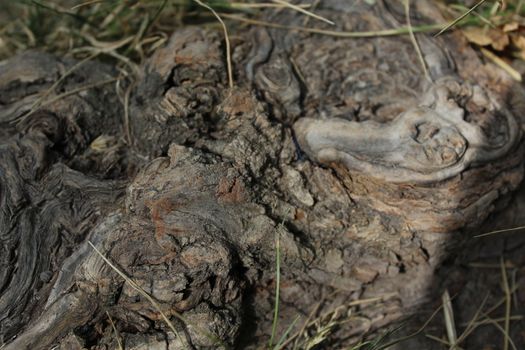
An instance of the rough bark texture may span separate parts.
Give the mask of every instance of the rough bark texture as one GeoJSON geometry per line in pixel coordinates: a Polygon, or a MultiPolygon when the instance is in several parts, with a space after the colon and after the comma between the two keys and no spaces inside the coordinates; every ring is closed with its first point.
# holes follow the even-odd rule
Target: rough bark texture
{"type": "MultiPolygon", "coordinates": [[[[453,278],[442,283],[441,276],[452,276],[479,251],[464,243],[489,215],[505,208],[523,178],[523,90],[490,63],[483,62],[457,32],[439,38],[417,35],[433,81],[426,80],[408,37],[345,39],[287,31],[258,28],[239,32],[233,44],[237,87],[229,91],[220,34],[194,26],[176,31],[167,45],[147,61],[131,96],[129,117],[132,145],[125,145],[123,110],[111,83],[53,99],[57,95],[114,76],[112,68],[97,62],[84,63],[50,92],[43,107],[29,114],[35,102],[76,62],[36,52],[27,52],[0,64],[0,339],[6,349],[87,348],[115,348],[117,344],[107,314],[112,317],[128,349],[218,348],[204,333],[212,333],[226,344],[240,348],[256,347],[267,342],[271,327],[275,280],[275,240],[279,234],[281,249],[281,334],[297,315],[308,315],[317,301],[327,300],[327,309],[356,310],[348,304],[359,299],[381,297],[381,306],[360,307],[360,318],[339,328],[330,339],[337,345],[397,320],[435,297],[445,284],[462,283],[453,278]],[[183,336],[177,339],[148,300],[131,287],[94,252],[89,241],[156,300],[183,336]],[[177,314],[182,313],[187,322],[178,321],[177,314]],[[475,254],[461,257],[464,249],[475,254]]],[[[404,16],[401,2],[356,2],[325,0],[318,11],[338,23],[340,30],[378,30],[402,25],[404,16]]],[[[439,12],[428,1],[416,1],[412,10],[414,25],[439,20],[439,12]]],[[[288,11],[266,12],[267,20],[300,26],[305,18],[288,11]]],[[[497,220],[509,226],[519,223],[522,205],[515,201],[497,220]]],[[[517,237],[497,251],[519,259],[524,241],[517,237]]]]}

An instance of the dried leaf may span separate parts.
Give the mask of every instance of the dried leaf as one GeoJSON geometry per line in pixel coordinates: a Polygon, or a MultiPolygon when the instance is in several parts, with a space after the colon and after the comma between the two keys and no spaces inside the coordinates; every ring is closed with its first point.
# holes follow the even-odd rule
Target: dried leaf
{"type": "Polygon", "coordinates": [[[513,45],[521,51],[525,51],[525,36],[521,35],[513,35],[511,36],[513,45]]]}
{"type": "Polygon", "coordinates": [[[475,27],[469,27],[462,30],[462,31],[465,36],[469,42],[473,43],[480,46],[487,46],[491,44],[492,44],[492,40],[484,31],[479,28],[475,27]]]}
{"type": "Polygon", "coordinates": [[[510,32],[515,31],[519,29],[519,23],[515,22],[510,22],[512,23],[505,23],[507,24],[503,25],[503,28],[502,28],[504,32],[510,32]]]}
{"type": "Polygon", "coordinates": [[[491,39],[491,46],[497,51],[503,51],[509,44],[510,43],[509,36],[505,33],[499,30],[495,29],[489,31],[488,34],[491,39]]]}
{"type": "Polygon", "coordinates": [[[514,47],[514,56],[520,59],[525,61],[525,36],[516,34],[512,35],[511,36],[511,40],[514,47]]]}

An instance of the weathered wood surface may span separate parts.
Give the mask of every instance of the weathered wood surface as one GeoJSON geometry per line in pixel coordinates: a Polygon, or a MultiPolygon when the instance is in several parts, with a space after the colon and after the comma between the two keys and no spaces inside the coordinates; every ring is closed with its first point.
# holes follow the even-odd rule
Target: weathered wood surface
{"type": "MultiPolygon", "coordinates": [[[[148,301],[131,288],[88,246],[88,240],[154,298],[179,329],[187,346],[199,347],[215,346],[192,326],[177,321],[176,312],[229,344],[243,348],[267,342],[272,317],[275,264],[275,236],[279,232],[282,252],[282,329],[297,315],[308,315],[315,303],[337,291],[330,303],[333,308],[360,298],[386,296],[380,308],[362,308],[361,324],[348,324],[333,335],[339,342],[397,320],[434,296],[435,271],[490,214],[505,207],[523,178],[523,90],[493,65],[482,60],[456,32],[439,38],[417,35],[433,81],[425,79],[410,40],[406,37],[346,39],[259,28],[236,33],[234,44],[236,87],[229,91],[220,33],[193,27],[176,31],[167,45],[149,59],[131,96],[129,121],[132,145],[126,145],[122,106],[111,83],[60,98],[27,116],[36,100],[76,62],[36,52],[24,53],[0,64],[0,340],[7,344],[4,349],[46,349],[57,343],[62,347],[113,348],[117,345],[106,313],[110,313],[128,348],[177,348],[181,345],[148,301]]],[[[378,1],[376,5],[334,0],[324,1],[318,12],[333,19],[341,30],[378,30],[404,24],[402,4],[378,1]]],[[[101,63],[92,62],[83,65],[53,90],[46,100],[84,85],[113,77],[117,73],[101,63]]],[[[413,25],[440,20],[439,12],[427,1],[416,1],[413,10],[413,25]]],[[[268,20],[300,26],[305,18],[288,12],[267,12],[268,20]]],[[[507,215],[520,215],[516,204],[507,215]]]]}

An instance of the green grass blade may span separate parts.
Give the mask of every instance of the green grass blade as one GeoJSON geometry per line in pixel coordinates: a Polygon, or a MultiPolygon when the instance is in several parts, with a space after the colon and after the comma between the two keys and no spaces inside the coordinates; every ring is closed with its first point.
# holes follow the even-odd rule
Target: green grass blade
{"type": "Polygon", "coordinates": [[[282,346],[289,334],[295,325],[298,321],[300,317],[301,316],[296,316],[296,317],[290,325],[286,330],[284,334],[282,335],[277,344],[276,346],[275,344],[274,350],[279,350],[282,346]]]}

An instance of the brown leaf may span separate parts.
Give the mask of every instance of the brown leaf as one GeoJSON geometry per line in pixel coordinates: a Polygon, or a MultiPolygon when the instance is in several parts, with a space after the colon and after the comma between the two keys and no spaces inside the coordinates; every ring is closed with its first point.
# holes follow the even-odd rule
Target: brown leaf
{"type": "Polygon", "coordinates": [[[517,22],[512,22],[510,23],[506,23],[502,28],[504,32],[508,32],[517,31],[515,30],[519,29],[519,23],[517,22]]]}
{"type": "Polygon", "coordinates": [[[480,46],[486,46],[491,44],[492,43],[492,39],[485,32],[479,28],[475,27],[469,27],[462,30],[463,33],[469,42],[473,43],[480,46]]]}
{"type": "Polygon", "coordinates": [[[489,31],[488,34],[491,39],[491,46],[495,49],[493,50],[502,51],[510,44],[509,36],[505,33],[499,30],[494,29],[489,31]]]}
{"type": "Polygon", "coordinates": [[[511,36],[513,45],[521,51],[525,51],[525,36],[521,35],[513,35],[511,36]]]}
{"type": "Polygon", "coordinates": [[[515,35],[511,35],[512,44],[513,44],[516,50],[515,55],[522,60],[525,60],[525,36],[523,35],[513,34],[515,35]]]}

